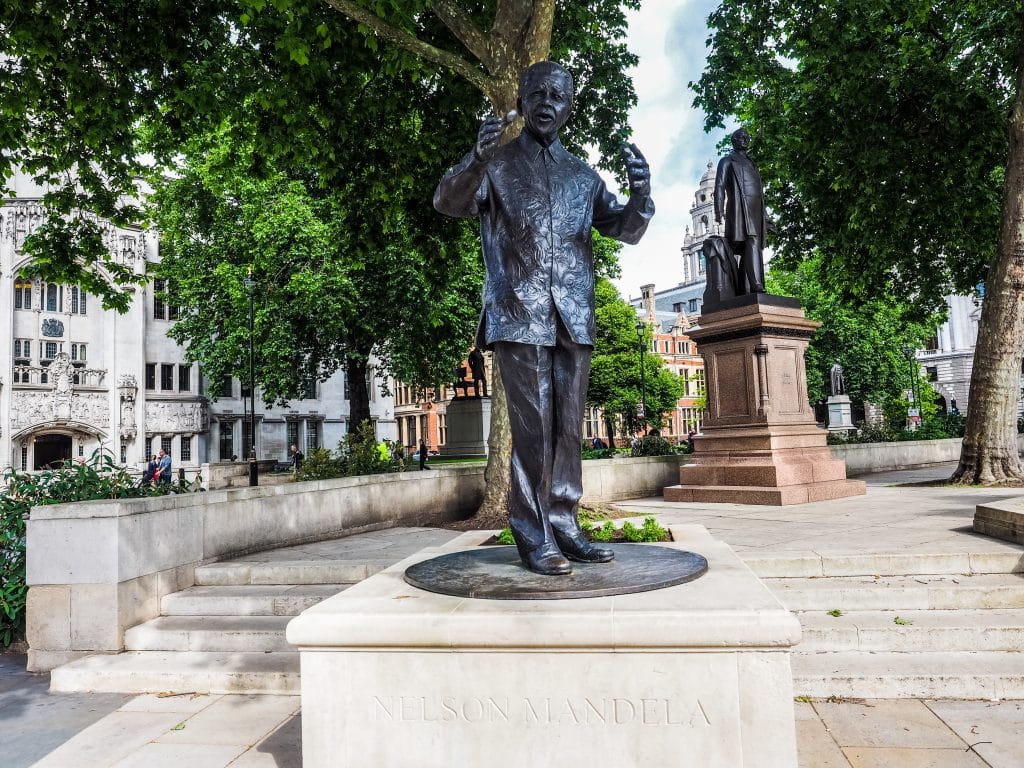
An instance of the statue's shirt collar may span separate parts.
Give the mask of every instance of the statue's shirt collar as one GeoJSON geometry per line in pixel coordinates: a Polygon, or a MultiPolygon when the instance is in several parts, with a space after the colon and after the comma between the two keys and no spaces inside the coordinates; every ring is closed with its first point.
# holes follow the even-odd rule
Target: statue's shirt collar
{"type": "Polygon", "coordinates": [[[556,138],[547,148],[528,132],[524,129],[517,140],[521,152],[531,160],[546,159],[558,164],[570,156],[561,144],[560,139],[556,138]]]}

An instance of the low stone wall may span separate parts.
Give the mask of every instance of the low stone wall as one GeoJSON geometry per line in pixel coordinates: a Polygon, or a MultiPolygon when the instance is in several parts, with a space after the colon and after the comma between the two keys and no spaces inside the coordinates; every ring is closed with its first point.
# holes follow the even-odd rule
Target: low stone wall
{"type": "MultiPolygon", "coordinates": [[[[962,441],[961,437],[937,440],[909,441],[882,443],[859,443],[829,446],[834,457],[847,461],[847,476],[902,469],[941,463],[959,461],[962,441]]],[[[1024,455],[1024,435],[1018,435],[1018,452],[1024,455]]]]}
{"type": "Polygon", "coordinates": [[[937,440],[892,442],[882,443],[857,443],[829,446],[833,456],[846,462],[848,476],[902,469],[918,466],[955,461],[959,460],[962,439],[958,438],[937,440]]]}
{"type": "Polygon", "coordinates": [[[999,501],[995,501],[977,505],[973,521],[973,531],[1022,545],[1024,545],[1024,495],[999,501]]]}
{"type": "MultiPolygon", "coordinates": [[[[27,558],[29,670],[44,671],[89,653],[122,651],[124,630],[158,615],[161,597],[193,585],[195,566],[247,553],[401,525],[433,525],[467,516],[478,507],[484,492],[484,465],[257,487],[245,487],[134,500],[115,500],[34,507],[28,522],[27,558]]],[[[677,481],[679,456],[586,461],[583,465],[585,501],[596,502],[660,494],[662,486],[677,481]]]]}

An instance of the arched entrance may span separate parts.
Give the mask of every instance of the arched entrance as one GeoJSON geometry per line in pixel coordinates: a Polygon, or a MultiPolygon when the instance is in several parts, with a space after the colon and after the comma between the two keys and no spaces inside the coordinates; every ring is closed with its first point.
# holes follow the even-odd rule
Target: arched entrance
{"type": "Polygon", "coordinates": [[[44,433],[36,436],[34,440],[33,460],[33,470],[40,470],[60,467],[65,461],[72,459],[72,438],[68,435],[56,433],[44,433]]]}

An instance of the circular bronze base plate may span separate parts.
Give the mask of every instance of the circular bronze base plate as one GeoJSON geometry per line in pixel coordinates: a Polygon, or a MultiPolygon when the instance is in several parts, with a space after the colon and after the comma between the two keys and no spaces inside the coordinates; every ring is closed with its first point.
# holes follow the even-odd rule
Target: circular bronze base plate
{"type": "Polygon", "coordinates": [[[670,587],[696,579],[708,571],[708,561],[700,554],[651,544],[600,544],[615,551],[615,559],[608,563],[573,563],[573,574],[558,576],[545,576],[530,571],[522,564],[515,546],[485,546],[436,557],[413,565],[404,572],[405,581],[414,586],[432,592],[462,597],[513,600],[569,599],[606,596],[640,592],[670,587]]]}

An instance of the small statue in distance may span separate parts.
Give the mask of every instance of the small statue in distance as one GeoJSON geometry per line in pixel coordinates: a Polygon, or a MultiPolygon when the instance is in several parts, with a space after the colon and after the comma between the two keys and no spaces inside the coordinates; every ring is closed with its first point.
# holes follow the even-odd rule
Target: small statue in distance
{"type": "Polygon", "coordinates": [[[842,366],[838,358],[837,358],[830,370],[830,385],[831,395],[834,396],[845,394],[845,385],[842,366]]]}
{"type": "Polygon", "coordinates": [[[471,370],[476,397],[488,397],[487,386],[487,381],[484,357],[479,348],[474,347],[469,354],[468,361],[471,370]]]}

